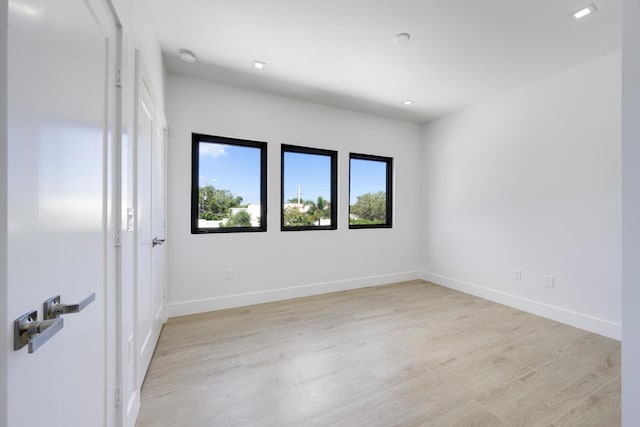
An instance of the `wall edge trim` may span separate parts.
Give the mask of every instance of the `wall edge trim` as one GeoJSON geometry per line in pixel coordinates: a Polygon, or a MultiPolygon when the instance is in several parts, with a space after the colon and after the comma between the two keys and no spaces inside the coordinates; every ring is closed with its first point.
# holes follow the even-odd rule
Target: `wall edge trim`
{"type": "Polygon", "coordinates": [[[608,337],[620,341],[621,337],[621,324],[586,314],[508,293],[492,289],[473,283],[460,280],[443,275],[423,270],[422,279],[428,282],[475,296],[546,318],[608,337]]]}
{"type": "Polygon", "coordinates": [[[421,279],[422,274],[421,270],[415,270],[371,276],[367,276],[343,280],[323,282],[268,290],[235,294],[194,300],[172,302],[168,304],[168,317],[173,317],[210,312],[224,309],[242,307],[257,304],[342,291],[390,284],[421,279]]]}

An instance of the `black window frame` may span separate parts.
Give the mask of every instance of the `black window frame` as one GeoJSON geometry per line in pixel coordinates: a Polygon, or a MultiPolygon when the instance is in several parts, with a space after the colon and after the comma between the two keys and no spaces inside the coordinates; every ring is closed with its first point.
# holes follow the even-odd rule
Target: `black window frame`
{"type": "Polygon", "coordinates": [[[196,133],[192,133],[192,169],[191,192],[191,234],[205,234],[251,232],[267,232],[267,142],[242,139],[211,135],[196,133]],[[198,226],[199,212],[199,146],[200,142],[256,148],[260,150],[260,208],[261,214],[259,227],[231,227],[201,228],[198,226]]]}
{"type": "Polygon", "coordinates": [[[338,227],[338,217],[337,213],[338,205],[338,185],[337,166],[338,152],[333,150],[314,148],[285,144],[281,144],[281,192],[280,217],[281,231],[300,231],[323,230],[336,230],[338,227]],[[320,225],[314,226],[286,226],[284,220],[285,188],[284,190],[285,172],[285,154],[286,152],[328,156],[330,159],[330,177],[331,175],[330,194],[331,201],[330,208],[330,213],[331,225],[325,226],[320,225]]]}
{"type": "Polygon", "coordinates": [[[388,228],[393,228],[393,158],[389,157],[358,153],[349,153],[349,192],[348,225],[349,229],[365,229],[388,228]],[[360,160],[376,161],[386,163],[387,168],[386,171],[386,222],[383,224],[351,224],[351,177],[352,167],[351,162],[353,159],[360,160]]]}

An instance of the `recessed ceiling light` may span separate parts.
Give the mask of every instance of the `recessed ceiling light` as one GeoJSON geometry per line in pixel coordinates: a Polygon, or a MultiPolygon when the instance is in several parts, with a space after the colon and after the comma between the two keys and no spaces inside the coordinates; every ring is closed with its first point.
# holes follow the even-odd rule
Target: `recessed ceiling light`
{"type": "Polygon", "coordinates": [[[266,65],[266,63],[260,61],[254,60],[253,65],[254,68],[259,69],[263,69],[266,65]]]}
{"type": "Polygon", "coordinates": [[[393,39],[393,42],[396,44],[402,44],[407,43],[410,39],[411,37],[409,33],[400,33],[396,35],[395,35],[393,39]]]}
{"type": "Polygon", "coordinates": [[[404,105],[411,105],[415,103],[415,101],[413,100],[406,100],[401,103],[404,105]]]}
{"type": "Polygon", "coordinates": [[[587,6],[571,14],[571,15],[574,20],[577,20],[581,19],[598,11],[598,10],[594,4],[591,4],[587,6]]]}
{"type": "Polygon", "coordinates": [[[179,54],[182,61],[189,63],[194,63],[196,62],[196,58],[195,54],[191,51],[187,49],[179,49],[179,54]]]}

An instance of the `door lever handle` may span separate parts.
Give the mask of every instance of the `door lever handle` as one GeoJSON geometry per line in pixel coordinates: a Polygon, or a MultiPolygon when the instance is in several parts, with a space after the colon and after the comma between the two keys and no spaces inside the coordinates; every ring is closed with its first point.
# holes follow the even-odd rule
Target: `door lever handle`
{"type": "Polygon", "coordinates": [[[154,237],[152,241],[152,246],[155,247],[155,246],[163,244],[165,241],[165,239],[159,239],[158,237],[154,237]]]}
{"type": "Polygon", "coordinates": [[[92,302],[95,300],[95,293],[93,293],[79,303],[75,304],[61,304],[60,295],[55,296],[48,299],[43,303],[43,316],[44,320],[52,319],[56,319],[65,314],[77,313],[81,311],[92,302]]]}
{"type": "Polygon", "coordinates": [[[18,350],[27,345],[28,345],[28,353],[32,353],[36,351],[54,335],[64,327],[63,318],[52,319],[40,321],[37,320],[37,311],[32,311],[24,314],[14,321],[14,350],[18,350]]]}

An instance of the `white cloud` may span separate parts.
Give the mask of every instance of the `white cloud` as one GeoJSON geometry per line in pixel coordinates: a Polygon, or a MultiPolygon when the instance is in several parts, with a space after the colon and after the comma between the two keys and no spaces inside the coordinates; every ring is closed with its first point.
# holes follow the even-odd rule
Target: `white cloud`
{"type": "Polygon", "coordinates": [[[199,143],[199,152],[200,156],[204,156],[217,157],[223,156],[227,154],[225,151],[225,146],[220,144],[206,143],[199,143]]]}
{"type": "Polygon", "coordinates": [[[217,181],[218,183],[218,178],[211,178],[205,175],[199,175],[199,186],[202,187],[206,185],[213,184],[215,184],[217,181]]]}

